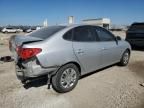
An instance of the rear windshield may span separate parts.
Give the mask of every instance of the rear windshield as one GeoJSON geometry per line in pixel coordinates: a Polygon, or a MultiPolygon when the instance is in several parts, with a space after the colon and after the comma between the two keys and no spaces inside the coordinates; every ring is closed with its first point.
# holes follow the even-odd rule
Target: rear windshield
{"type": "Polygon", "coordinates": [[[144,30],[144,24],[134,24],[128,29],[131,30],[144,30]]]}
{"type": "Polygon", "coordinates": [[[39,30],[33,32],[27,35],[28,36],[37,37],[42,39],[46,39],[50,37],[52,35],[61,30],[65,28],[65,26],[52,26],[44,28],[43,28],[39,30]]]}

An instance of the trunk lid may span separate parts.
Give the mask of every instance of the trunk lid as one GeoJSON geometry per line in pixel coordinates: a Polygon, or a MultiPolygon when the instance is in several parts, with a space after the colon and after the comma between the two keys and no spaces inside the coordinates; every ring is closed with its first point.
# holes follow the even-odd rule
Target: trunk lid
{"type": "Polygon", "coordinates": [[[15,60],[17,63],[18,60],[17,47],[22,47],[23,44],[31,43],[36,42],[44,40],[43,39],[35,37],[29,36],[25,36],[15,35],[11,37],[9,41],[9,48],[10,50],[13,54],[15,60]]]}

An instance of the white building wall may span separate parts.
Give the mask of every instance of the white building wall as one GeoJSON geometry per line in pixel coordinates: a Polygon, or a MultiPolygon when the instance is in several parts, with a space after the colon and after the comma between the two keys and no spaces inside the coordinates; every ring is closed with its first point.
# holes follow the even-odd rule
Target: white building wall
{"type": "Polygon", "coordinates": [[[109,28],[111,21],[110,23],[110,19],[106,18],[102,18],[98,19],[90,19],[84,20],[81,22],[85,24],[96,25],[104,27],[102,26],[106,25],[109,27],[107,28],[109,28]]]}
{"type": "Polygon", "coordinates": [[[74,24],[74,16],[69,16],[68,19],[68,24],[74,24]]]}

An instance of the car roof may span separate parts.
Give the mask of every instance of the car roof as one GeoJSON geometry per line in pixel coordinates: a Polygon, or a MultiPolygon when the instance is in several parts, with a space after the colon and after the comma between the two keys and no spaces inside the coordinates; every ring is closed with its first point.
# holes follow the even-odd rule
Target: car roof
{"type": "Polygon", "coordinates": [[[131,25],[144,25],[144,22],[136,22],[131,25]]]}

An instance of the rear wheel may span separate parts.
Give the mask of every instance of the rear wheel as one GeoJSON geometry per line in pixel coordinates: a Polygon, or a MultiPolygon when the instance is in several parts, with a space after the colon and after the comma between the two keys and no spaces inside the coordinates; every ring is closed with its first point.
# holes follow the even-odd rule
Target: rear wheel
{"type": "Polygon", "coordinates": [[[77,85],[79,77],[79,71],[77,67],[78,66],[76,66],[73,64],[69,64],[62,66],[58,71],[56,75],[52,77],[52,86],[55,91],[59,93],[63,93],[71,91],[74,87],[75,89],[76,84],[77,85]]]}
{"type": "Polygon", "coordinates": [[[127,49],[123,54],[121,60],[119,64],[122,66],[126,66],[128,64],[130,56],[130,53],[127,49]]]}

